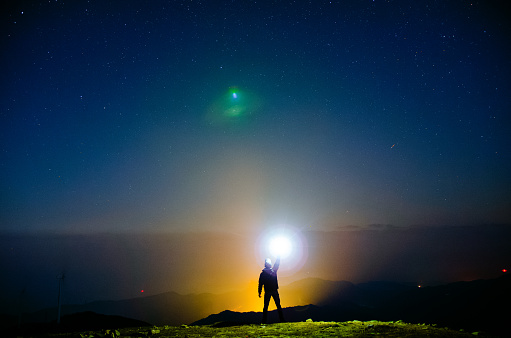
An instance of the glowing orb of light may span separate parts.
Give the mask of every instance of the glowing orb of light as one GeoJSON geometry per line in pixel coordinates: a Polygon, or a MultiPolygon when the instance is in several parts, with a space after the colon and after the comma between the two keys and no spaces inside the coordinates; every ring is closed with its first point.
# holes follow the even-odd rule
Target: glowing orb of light
{"type": "Polygon", "coordinates": [[[269,242],[269,250],[271,255],[276,257],[279,256],[283,259],[287,258],[292,252],[292,245],[290,241],[287,237],[281,236],[277,236],[272,238],[269,242]]]}
{"type": "Polygon", "coordinates": [[[299,230],[293,227],[286,225],[281,225],[263,232],[259,235],[255,245],[255,260],[263,267],[265,259],[269,258],[273,261],[280,256],[281,262],[278,272],[290,275],[301,269],[306,262],[308,257],[308,249],[307,240],[299,230]]]}

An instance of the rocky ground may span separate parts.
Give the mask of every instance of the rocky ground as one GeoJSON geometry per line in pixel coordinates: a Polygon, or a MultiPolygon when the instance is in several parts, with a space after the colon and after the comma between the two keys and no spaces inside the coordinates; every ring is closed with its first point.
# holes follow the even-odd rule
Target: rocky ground
{"type": "Polygon", "coordinates": [[[285,323],[262,325],[237,325],[229,323],[217,323],[213,325],[195,326],[182,325],[177,326],[131,328],[112,330],[92,331],[76,333],[51,333],[40,336],[49,338],[68,337],[84,338],[109,337],[115,338],[132,337],[185,337],[189,338],[196,337],[310,337],[372,337],[376,336],[393,337],[471,337],[478,336],[491,337],[481,332],[467,332],[438,327],[433,325],[417,324],[409,324],[401,321],[393,322],[369,321],[327,322],[314,322],[309,320],[305,322],[285,323]]]}

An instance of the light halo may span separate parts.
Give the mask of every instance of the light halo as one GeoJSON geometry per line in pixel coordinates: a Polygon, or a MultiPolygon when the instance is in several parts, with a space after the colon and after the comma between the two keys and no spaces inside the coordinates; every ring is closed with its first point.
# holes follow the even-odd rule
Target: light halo
{"type": "Polygon", "coordinates": [[[301,269],[306,262],[308,257],[308,249],[307,240],[299,229],[288,225],[281,225],[267,229],[260,233],[255,244],[254,250],[256,261],[264,267],[264,263],[267,258],[270,258],[274,263],[278,256],[279,250],[283,250],[284,247],[289,248],[284,251],[290,250],[287,253],[283,251],[280,254],[281,261],[278,272],[285,275],[291,275],[301,269]],[[284,246],[281,245],[279,249],[272,248],[273,246],[272,242],[284,244],[284,246]],[[289,241],[289,246],[285,242],[289,241]]]}

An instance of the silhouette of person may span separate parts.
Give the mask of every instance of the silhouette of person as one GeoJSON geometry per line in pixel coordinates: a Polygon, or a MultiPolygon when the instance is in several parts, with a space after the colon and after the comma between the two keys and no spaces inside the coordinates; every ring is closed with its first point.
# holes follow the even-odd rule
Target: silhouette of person
{"type": "Polygon", "coordinates": [[[284,322],[283,312],[282,311],[278,289],[277,271],[279,267],[280,263],[280,257],[277,257],[275,263],[272,268],[271,260],[268,257],[265,261],[265,267],[260,274],[258,286],[258,294],[261,299],[261,291],[264,286],[264,302],[262,323],[266,325],[267,319],[267,315],[269,303],[272,296],[275,302],[279,315],[280,322],[284,322]]]}

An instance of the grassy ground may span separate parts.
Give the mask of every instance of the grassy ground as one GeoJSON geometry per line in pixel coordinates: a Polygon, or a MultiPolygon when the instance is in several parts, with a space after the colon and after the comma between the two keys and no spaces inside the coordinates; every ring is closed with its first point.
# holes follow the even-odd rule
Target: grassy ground
{"type": "Polygon", "coordinates": [[[191,326],[183,325],[179,327],[167,326],[161,327],[131,328],[115,330],[106,330],[93,332],[71,333],[60,333],[48,334],[43,337],[63,337],[89,338],[104,337],[120,338],[125,337],[184,337],[188,338],[197,337],[324,337],[372,337],[376,336],[393,337],[461,337],[488,336],[478,332],[471,333],[433,326],[418,324],[410,324],[402,322],[359,321],[339,322],[309,322],[285,323],[262,325],[230,325],[226,323],[219,323],[209,326],[191,326]]]}

